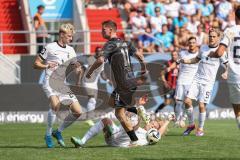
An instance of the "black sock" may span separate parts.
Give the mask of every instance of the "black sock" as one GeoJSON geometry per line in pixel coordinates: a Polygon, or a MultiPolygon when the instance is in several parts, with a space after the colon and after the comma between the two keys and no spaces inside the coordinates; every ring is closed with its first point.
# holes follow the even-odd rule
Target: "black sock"
{"type": "Polygon", "coordinates": [[[138,137],[136,135],[134,130],[130,130],[132,131],[128,131],[127,133],[129,137],[131,140],[132,141],[137,141],[138,139],[138,137]]]}
{"type": "Polygon", "coordinates": [[[165,104],[163,103],[160,105],[159,106],[156,110],[155,113],[157,113],[157,112],[165,107],[165,104]]]}
{"type": "Polygon", "coordinates": [[[127,111],[137,114],[137,108],[135,107],[130,107],[132,108],[127,108],[127,111]]]}

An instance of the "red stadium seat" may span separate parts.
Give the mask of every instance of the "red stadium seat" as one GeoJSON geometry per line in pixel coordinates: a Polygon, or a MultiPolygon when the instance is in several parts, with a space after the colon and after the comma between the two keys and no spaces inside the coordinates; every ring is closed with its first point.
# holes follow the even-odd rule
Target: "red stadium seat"
{"type": "MultiPolygon", "coordinates": [[[[0,31],[17,31],[24,30],[21,17],[21,13],[20,13],[18,0],[1,0],[0,7],[0,31]]],[[[26,43],[26,41],[25,34],[16,34],[4,33],[2,36],[3,40],[3,43],[26,43]]],[[[22,46],[4,46],[2,52],[5,54],[23,54],[28,53],[27,48],[28,47],[22,46]]]]}

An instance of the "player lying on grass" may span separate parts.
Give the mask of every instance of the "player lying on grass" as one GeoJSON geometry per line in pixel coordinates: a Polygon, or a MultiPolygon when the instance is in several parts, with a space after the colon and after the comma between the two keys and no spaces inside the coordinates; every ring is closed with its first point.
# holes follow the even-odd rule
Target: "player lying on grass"
{"type": "MultiPolygon", "coordinates": [[[[74,144],[76,148],[81,147],[86,144],[86,142],[98,134],[102,131],[103,131],[106,144],[110,146],[117,147],[131,147],[131,141],[129,137],[126,132],[121,125],[117,126],[111,119],[107,118],[104,118],[100,120],[93,126],[88,130],[82,139],[74,137],[71,137],[71,140],[73,144],[74,144]]],[[[140,126],[140,122],[139,118],[136,118],[135,123],[134,129],[136,134],[139,139],[138,146],[140,146],[152,144],[156,143],[166,131],[167,128],[170,122],[171,121],[175,120],[175,116],[174,115],[170,115],[165,121],[155,120],[150,121],[150,123],[146,124],[143,129],[140,126]]],[[[138,102],[138,106],[144,105],[147,101],[147,97],[141,97],[138,102]]],[[[131,119],[131,122],[134,123],[133,117],[131,117],[132,113],[128,112],[126,112],[128,119],[131,119]]]]}

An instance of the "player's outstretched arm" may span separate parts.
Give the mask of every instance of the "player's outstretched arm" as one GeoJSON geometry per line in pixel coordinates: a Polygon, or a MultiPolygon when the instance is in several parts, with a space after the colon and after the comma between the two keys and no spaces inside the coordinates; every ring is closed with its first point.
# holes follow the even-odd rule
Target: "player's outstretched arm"
{"type": "Polygon", "coordinates": [[[51,68],[56,66],[56,64],[52,63],[44,64],[42,59],[38,56],[37,56],[34,62],[33,67],[35,69],[44,69],[51,68]]]}
{"type": "Polygon", "coordinates": [[[215,52],[209,52],[211,53],[207,56],[209,57],[218,58],[222,56],[225,52],[227,48],[226,45],[222,44],[220,44],[218,48],[215,52]]]}
{"type": "Polygon", "coordinates": [[[160,124],[160,122],[158,122],[160,125],[161,126],[158,130],[162,136],[163,135],[164,135],[170,122],[175,120],[175,115],[171,115],[171,113],[168,118],[165,120],[163,124],[160,124]]]}
{"type": "Polygon", "coordinates": [[[102,56],[98,57],[96,61],[94,63],[89,70],[86,75],[87,78],[91,78],[92,73],[104,63],[104,58],[105,57],[102,56]]]}

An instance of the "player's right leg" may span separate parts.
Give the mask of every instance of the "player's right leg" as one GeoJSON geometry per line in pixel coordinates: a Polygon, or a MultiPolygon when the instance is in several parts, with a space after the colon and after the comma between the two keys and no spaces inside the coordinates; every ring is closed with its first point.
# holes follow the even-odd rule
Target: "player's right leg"
{"type": "Polygon", "coordinates": [[[81,107],[77,99],[75,98],[74,98],[69,106],[71,110],[71,111],[65,118],[62,123],[58,128],[58,129],[53,132],[53,135],[57,140],[60,145],[60,146],[65,147],[65,145],[62,135],[62,131],[71,125],[80,117],[81,113],[81,107]]]}
{"type": "Polygon", "coordinates": [[[188,117],[189,125],[185,131],[184,131],[183,135],[186,136],[184,135],[188,135],[195,129],[194,118],[192,102],[192,99],[195,99],[196,100],[199,94],[199,84],[195,81],[193,81],[189,89],[187,95],[186,93],[186,97],[184,101],[187,117],[188,117]]]}
{"type": "Polygon", "coordinates": [[[188,85],[179,85],[181,84],[177,85],[176,89],[175,98],[176,106],[175,104],[175,109],[176,121],[177,125],[178,123],[180,124],[182,120],[184,115],[183,116],[185,108],[184,104],[184,100],[188,90],[190,86],[188,85]]]}
{"type": "Polygon", "coordinates": [[[187,128],[184,132],[183,135],[185,136],[190,134],[192,130],[193,131],[195,128],[194,119],[193,112],[192,99],[191,99],[187,97],[184,102],[185,104],[187,117],[188,117],[189,124],[187,128]]]}
{"type": "Polygon", "coordinates": [[[82,139],[75,137],[71,137],[71,141],[75,146],[76,148],[83,147],[84,144],[89,140],[98,134],[102,131],[104,132],[105,138],[110,138],[113,133],[113,127],[114,123],[111,119],[107,118],[105,118],[95,123],[85,134],[82,139]]]}
{"type": "Polygon", "coordinates": [[[203,130],[206,117],[206,104],[202,102],[199,102],[199,115],[198,119],[199,123],[198,124],[198,128],[196,132],[196,136],[203,136],[204,134],[204,130],[203,130]]]}
{"type": "Polygon", "coordinates": [[[50,101],[50,108],[48,112],[47,121],[47,128],[45,138],[46,144],[48,148],[50,148],[54,147],[54,144],[52,140],[52,132],[53,124],[55,121],[56,117],[56,113],[58,110],[60,106],[60,102],[58,96],[54,95],[53,95],[49,97],[50,101]]]}

